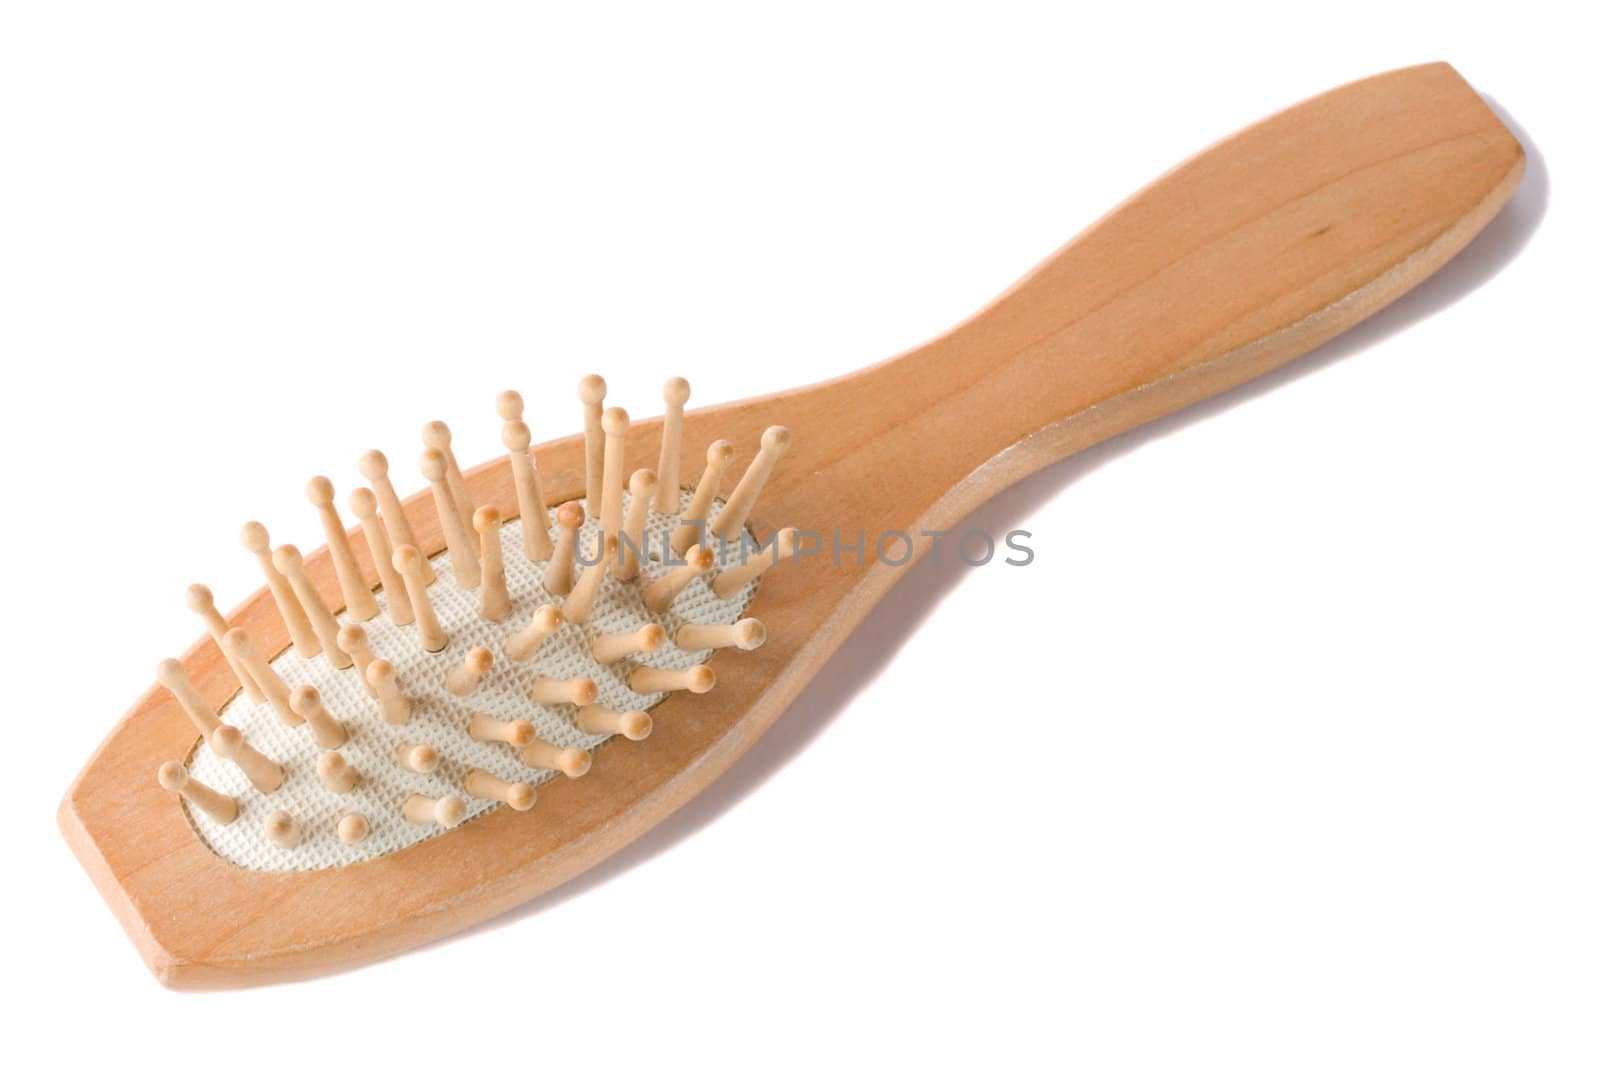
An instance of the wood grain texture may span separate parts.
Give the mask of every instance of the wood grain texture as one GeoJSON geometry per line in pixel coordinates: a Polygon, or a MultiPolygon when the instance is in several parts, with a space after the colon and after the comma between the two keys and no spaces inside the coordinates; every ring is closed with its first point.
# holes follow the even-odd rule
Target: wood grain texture
{"type": "MultiPolygon", "coordinates": [[[[1249,380],[1321,344],[1401,295],[1455,255],[1507,201],[1521,176],[1523,155],[1515,140],[1450,66],[1437,64],[1388,73],[1334,91],[1261,122],[1179,166],[1084,232],[974,318],[925,345],[844,379],[685,415],[684,446],[693,454],[726,437],[747,465],[768,423],[786,424],[796,436],[751,518],[759,536],[786,525],[871,539],[890,528],[911,533],[946,528],[1017,479],[1108,437],[1249,380]]],[[[658,706],[649,740],[605,744],[587,776],[544,785],[532,813],[499,810],[415,846],[348,868],[283,875],[246,871],[225,863],[199,842],[173,798],[151,783],[157,765],[187,755],[196,733],[167,691],[153,688],[116,727],[71,788],[58,813],[63,831],[150,967],[165,984],[191,989],[299,978],[372,960],[468,926],[530,899],[602,860],[687,802],[752,745],[904,570],[872,559],[862,563],[809,560],[765,578],[751,610],[769,632],[760,652],[716,654],[717,687],[702,696],[675,695],[658,706]]],[[[559,503],[584,491],[585,447],[581,435],[537,448],[548,496],[559,503]]],[[[182,660],[204,698],[220,706],[239,685],[214,643],[203,639],[182,660]]],[[[290,639],[265,590],[229,616],[265,649],[282,650],[290,639]]],[[[477,501],[514,509],[513,474],[504,458],[467,473],[477,501]]],[[[433,504],[424,491],[405,503],[421,547],[432,554],[444,546],[433,504]]],[[[645,420],[630,431],[628,468],[645,467],[658,446],[659,420],[645,420]]],[[[327,596],[336,578],[325,549],[308,558],[305,571],[327,596]]]]}

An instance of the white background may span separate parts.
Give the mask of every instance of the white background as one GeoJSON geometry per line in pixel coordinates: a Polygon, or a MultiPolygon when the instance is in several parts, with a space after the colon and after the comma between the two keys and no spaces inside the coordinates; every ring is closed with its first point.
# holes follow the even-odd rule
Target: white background
{"type": "Polygon", "coordinates": [[[1600,962],[1596,361],[1592,333],[1596,166],[1591,39],[1552,5],[1410,7],[1392,1],[1301,10],[1281,3],[936,8],[449,5],[11,3],[0,18],[0,343],[4,365],[8,781],[4,1059],[106,1075],[194,1068],[229,1084],[333,1072],[344,1082],[1052,1078],[1092,1082],[1594,1081],[1600,962]],[[1033,567],[916,568],[739,767],[648,838],[544,901],[442,944],[312,984],[216,995],[172,995],[149,978],[53,826],[57,800],[105,731],[197,629],[180,589],[203,579],[229,607],[257,584],[236,527],[258,517],[286,540],[319,538],[302,482],[316,472],[355,486],[354,454],[376,444],[406,465],[424,419],[449,420],[466,464],[499,455],[493,393],[518,386],[541,438],[576,428],[575,377],[603,371],[618,403],[650,415],[663,377],[689,375],[701,406],[844,373],[939,333],[1167,166],[1262,115],[1356,77],[1433,58],[1451,60],[1526,137],[1529,175],[1511,207],[1461,259],[1387,313],[1274,377],[1048,470],[980,510],[971,526],[1034,532],[1033,567]]]}

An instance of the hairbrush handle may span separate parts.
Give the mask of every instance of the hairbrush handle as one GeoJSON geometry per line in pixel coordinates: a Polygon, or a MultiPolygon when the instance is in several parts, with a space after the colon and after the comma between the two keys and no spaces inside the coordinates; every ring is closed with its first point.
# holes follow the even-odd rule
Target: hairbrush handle
{"type": "Polygon", "coordinates": [[[923,346],[841,380],[794,391],[766,409],[802,435],[785,470],[796,506],[782,513],[782,523],[884,530],[945,526],[1016,479],[1107,437],[1242,383],[1311,350],[1402,295],[1460,251],[1506,203],[1521,177],[1524,153],[1513,136],[1449,64],[1436,63],[1378,75],[1334,90],[1274,115],[1209,148],[1146,187],[1064,246],[976,316],[923,346]]]}

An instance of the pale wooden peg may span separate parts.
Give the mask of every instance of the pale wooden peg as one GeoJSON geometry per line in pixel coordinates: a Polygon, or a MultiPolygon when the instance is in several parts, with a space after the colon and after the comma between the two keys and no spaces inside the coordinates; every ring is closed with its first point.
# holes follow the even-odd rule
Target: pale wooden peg
{"type": "Polygon", "coordinates": [[[683,511],[680,524],[673,532],[670,542],[673,551],[681,555],[703,538],[707,517],[733,455],[733,446],[725,440],[717,440],[707,447],[705,467],[687,506],[683,511]]]}
{"type": "Polygon", "coordinates": [[[376,567],[391,620],[397,626],[409,625],[414,619],[409,597],[403,580],[393,566],[391,558],[395,544],[391,542],[386,526],[378,514],[377,500],[372,491],[365,487],[353,490],[349,496],[349,505],[352,512],[360,521],[371,558],[376,567]]]}
{"type": "Polygon", "coordinates": [[[366,671],[375,658],[370,646],[369,639],[364,627],[349,624],[340,626],[336,641],[343,652],[350,656],[357,671],[365,683],[366,671]]]}
{"type": "Polygon", "coordinates": [[[500,537],[501,518],[498,510],[490,506],[479,507],[473,515],[473,524],[478,536],[481,562],[480,612],[486,620],[498,623],[510,614],[511,602],[506,583],[500,537]]]}
{"type": "Polygon", "coordinates": [[[304,717],[311,729],[314,739],[318,746],[328,750],[342,746],[350,738],[346,727],[328,712],[318,691],[310,685],[300,685],[291,692],[291,705],[295,712],[304,717]]]}
{"type": "Polygon", "coordinates": [[[647,609],[658,613],[666,611],[671,605],[673,600],[694,580],[712,569],[715,561],[714,551],[695,543],[683,556],[681,565],[670,566],[664,574],[647,585],[643,592],[643,599],[647,609]]]}
{"type": "Polygon", "coordinates": [[[217,727],[223,723],[218,715],[193,686],[178,659],[168,658],[160,662],[157,669],[157,678],[161,685],[168,689],[204,739],[209,740],[217,727]]]}
{"type": "Polygon", "coordinates": [[[241,663],[224,648],[222,640],[229,627],[226,621],[214,605],[214,598],[209,588],[202,584],[192,584],[185,591],[185,602],[189,609],[200,616],[213,641],[222,652],[225,659],[247,695],[255,702],[262,702],[265,696],[241,663]]]}
{"type": "Polygon", "coordinates": [[[303,831],[297,820],[286,811],[278,810],[268,815],[264,822],[264,832],[270,842],[279,848],[290,849],[298,847],[303,839],[303,831]]]}
{"type": "Polygon", "coordinates": [[[493,664],[493,655],[487,648],[478,647],[469,651],[460,663],[449,673],[446,683],[447,689],[456,696],[465,697],[475,692],[481,684],[483,677],[489,673],[493,664]]]}
{"type": "Polygon", "coordinates": [[[792,437],[789,430],[782,426],[771,426],[763,433],[759,451],[723,507],[713,519],[710,528],[712,536],[726,541],[737,538],[741,532],[761,491],[773,472],[779,459],[790,448],[792,437]]]}
{"type": "Polygon", "coordinates": [[[402,814],[407,821],[419,824],[436,824],[445,829],[453,828],[466,817],[466,803],[457,796],[447,795],[438,799],[413,793],[403,801],[402,814]]]}
{"type": "Polygon", "coordinates": [[[591,654],[596,661],[604,665],[610,665],[631,654],[643,654],[657,651],[665,645],[666,637],[663,627],[655,623],[648,623],[629,633],[615,634],[604,634],[597,636],[591,646],[591,654]]]}
{"type": "Polygon", "coordinates": [[[661,449],[657,472],[659,486],[654,497],[654,507],[658,513],[673,515],[677,513],[681,504],[680,472],[683,408],[690,396],[690,382],[680,377],[668,379],[663,388],[663,397],[666,409],[661,432],[661,449]]]}
{"type": "Polygon", "coordinates": [[[798,532],[793,528],[784,528],[777,533],[776,540],[757,550],[740,564],[721,571],[711,581],[712,592],[722,599],[730,598],[746,585],[764,573],[777,562],[791,560],[794,556],[798,541],[798,532]]]}
{"type": "Polygon", "coordinates": [[[397,759],[400,766],[405,769],[418,774],[431,774],[438,768],[440,757],[436,749],[428,744],[406,742],[399,745],[397,749],[397,759]]]}
{"type": "Polygon", "coordinates": [[[529,625],[508,639],[504,647],[507,657],[516,662],[524,662],[532,657],[546,638],[561,626],[563,620],[559,608],[546,604],[537,609],[529,625]]]}
{"type": "Polygon", "coordinates": [[[302,657],[312,658],[322,650],[315,631],[289,583],[277,569],[273,560],[270,536],[266,528],[259,522],[250,521],[241,528],[240,541],[257,559],[267,585],[296,650],[302,657]]]}
{"type": "Polygon", "coordinates": [[[316,766],[317,777],[329,791],[341,794],[351,792],[360,778],[358,773],[338,751],[328,749],[319,756],[316,766]]]}
{"type": "Polygon", "coordinates": [[[281,786],[285,778],[285,772],[282,767],[252,746],[238,729],[224,723],[216,729],[209,742],[211,749],[220,757],[235,764],[257,790],[263,793],[271,793],[281,786]]]}
{"type": "MultiPolygon", "coordinates": [[[[426,448],[436,450],[442,454],[445,462],[446,480],[456,507],[465,527],[467,518],[476,506],[466,486],[463,475],[451,447],[451,432],[445,423],[436,420],[426,424],[422,431],[422,440],[426,448]]],[[[476,551],[475,542],[468,532],[468,544],[476,551]]]]}
{"type": "Polygon", "coordinates": [[[366,670],[366,677],[369,688],[379,700],[384,718],[389,724],[402,725],[409,721],[412,710],[411,702],[401,693],[393,664],[388,660],[380,658],[372,662],[366,670]]]}
{"type": "Polygon", "coordinates": [[[589,705],[579,709],[576,715],[576,726],[587,734],[598,735],[620,735],[635,741],[644,740],[650,733],[654,724],[648,712],[636,711],[619,712],[597,705],[589,705]]]}
{"type": "Polygon", "coordinates": [[[519,419],[506,422],[502,429],[502,441],[508,451],[518,503],[520,529],[525,554],[530,561],[544,561],[551,557],[553,546],[549,536],[548,515],[536,460],[530,452],[531,432],[525,423],[519,419]]]}
{"type": "Polygon", "coordinates": [[[571,591],[574,581],[574,567],[579,531],[586,519],[583,505],[574,501],[569,501],[558,507],[556,514],[558,536],[543,582],[546,591],[555,596],[565,596],[571,591]]]}
{"type": "Polygon", "coordinates": [[[158,769],[158,782],[163,789],[180,795],[192,806],[220,824],[228,824],[235,820],[239,811],[238,803],[233,797],[217,792],[201,782],[193,779],[182,764],[176,761],[168,761],[158,769]]]}
{"type": "Polygon", "coordinates": [[[282,720],[292,726],[304,722],[290,705],[288,685],[260,653],[247,631],[238,628],[229,630],[223,639],[233,654],[242,661],[282,720]]]}
{"type": "Polygon", "coordinates": [[[644,694],[684,691],[700,694],[710,691],[715,686],[715,674],[709,666],[701,665],[681,670],[661,669],[644,666],[636,667],[630,675],[629,686],[635,693],[644,694]]]}
{"type": "Polygon", "coordinates": [[[648,553],[647,529],[649,504],[657,491],[657,474],[649,469],[640,469],[631,475],[628,484],[630,503],[625,515],[619,545],[619,560],[615,576],[622,581],[631,581],[637,577],[641,567],[641,556],[648,553]]]}
{"type": "Polygon", "coordinates": [[[561,614],[567,623],[581,624],[588,621],[607,570],[616,562],[618,543],[616,537],[603,537],[604,553],[595,564],[585,567],[578,580],[563,602],[561,614]]]}
{"type": "Polygon", "coordinates": [[[351,666],[351,659],[337,644],[339,624],[304,570],[303,557],[296,546],[286,544],[274,549],[273,563],[288,581],[317,634],[328,662],[336,669],[342,670],[351,666]]]}
{"type": "Polygon", "coordinates": [[[722,625],[687,624],[680,626],[675,636],[676,647],[688,651],[699,651],[709,649],[736,648],[742,651],[751,651],[764,644],[766,637],[765,627],[758,619],[746,618],[732,624],[722,625]]]}
{"type": "Polygon", "coordinates": [[[531,784],[507,782],[481,769],[473,768],[467,774],[465,788],[470,796],[502,802],[515,811],[526,811],[535,805],[536,791],[531,784]]]}
{"type": "Polygon", "coordinates": [[[421,453],[420,464],[422,473],[429,483],[445,538],[457,586],[463,588],[474,588],[478,586],[481,574],[472,540],[473,534],[467,520],[469,512],[458,507],[448,483],[445,457],[439,450],[430,448],[421,453]]]}
{"type": "Polygon", "coordinates": [[[581,379],[578,386],[578,395],[584,406],[586,485],[585,503],[590,516],[598,514],[604,494],[604,459],[603,402],[607,391],[605,381],[598,375],[590,374],[581,379]]]}
{"type": "Polygon", "coordinates": [[[622,528],[624,485],[623,476],[626,452],[626,437],[630,424],[629,414],[620,407],[610,407],[603,412],[602,422],[605,438],[604,447],[601,513],[600,526],[603,536],[608,539],[615,538],[622,528]]]}
{"type": "Polygon", "coordinates": [[[306,490],[307,498],[317,510],[326,538],[347,614],[359,621],[368,621],[378,614],[378,604],[365,575],[361,570],[343,523],[334,503],[335,493],[331,480],[323,476],[315,476],[308,482],[306,490]]]}
{"type": "Polygon", "coordinates": [[[533,768],[560,772],[569,778],[579,778],[588,772],[592,764],[592,757],[588,751],[581,748],[564,748],[537,738],[522,749],[521,757],[524,764],[533,768]]]}
{"type": "Polygon", "coordinates": [[[504,720],[481,713],[473,715],[469,721],[467,731],[472,738],[486,742],[504,742],[518,749],[525,747],[537,736],[534,727],[528,720],[504,720]]]}
{"type": "MultiPolygon", "coordinates": [[[[377,450],[369,450],[359,458],[358,467],[363,476],[371,483],[391,543],[394,547],[405,546],[418,547],[415,536],[403,506],[388,476],[388,462],[383,453],[377,450]]],[[[424,583],[431,586],[436,576],[430,562],[424,568],[424,583]]]]}
{"type": "Polygon", "coordinates": [[[448,643],[448,638],[440,624],[428,595],[422,572],[426,564],[415,547],[403,545],[395,549],[391,558],[392,563],[403,578],[412,604],[421,645],[428,652],[440,652],[448,643]]]}
{"type": "Polygon", "coordinates": [[[529,694],[530,699],[537,704],[546,706],[567,704],[583,706],[593,703],[598,698],[598,689],[593,680],[583,676],[563,680],[541,675],[532,684],[529,694]]]}
{"type": "Polygon", "coordinates": [[[522,421],[524,408],[524,399],[518,391],[508,389],[499,393],[496,398],[496,411],[505,422],[522,421]]]}
{"type": "Polygon", "coordinates": [[[349,844],[355,844],[365,840],[370,833],[370,823],[366,816],[358,812],[350,812],[341,816],[336,825],[336,833],[342,842],[349,844]]]}

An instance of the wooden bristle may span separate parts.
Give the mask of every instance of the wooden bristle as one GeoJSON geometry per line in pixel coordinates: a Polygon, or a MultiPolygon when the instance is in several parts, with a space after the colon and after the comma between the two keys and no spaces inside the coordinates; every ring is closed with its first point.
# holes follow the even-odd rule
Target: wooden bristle
{"type": "Polygon", "coordinates": [[[677,596],[695,579],[714,568],[715,555],[710,548],[695,544],[684,554],[682,564],[669,567],[665,573],[647,585],[643,593],[643,599],[647,609],[657,613],[665,612],[677,596]]]}
{"type": "Polygon", "coordinates": [[[469,771],[465,783],[466,791],[474,797],[498,801],[517,811],[526,811],[535,805],[536,791],[531,784],[507,782],[481,769],[474,768],[469,771]]]}
{"type": "Polygon", "coordinates": [[[785,528],[777,533],[776,540],[755,551],[739,565],[723,570],[714,577],[711,583],[712,592],[723,599],[731,597],[747,584],[763,574],[777,562],[794,558],[798,540],[798,532],[793,528],[785,528]]]}
{"type": "Polygon", "coordinates": [[[235,764],[257,790],[264,793],[271,793],[282,785],[285,775],[283,768],[249,744],[237,728],[224,724],[217,728],[208,743],[217,755],[235,764]]]}
{"type": "Polygon", "coordinates": [[[493,655],[487,648],[478,647],[469,651],[458,665],[448,675],[446,684],[449,691],[456,696],[465,697],[474,693],[493,666],[493,655]]]}
{"type": "Polygon", "coordinates": [[[536,738],[521,750],[523,763],[533,768],[560,772],[569,778],[578,778],[587,773],[592,765],[592,758],[589,752],[581,748],[563,748],[541,739],[536,738]]]}
{"type": "Polygon", "coordinates": [[[722,479],[733,457],[733,446],[725,440],[717,440],[707,447],[706,463],[695,490],[681,516],[682,521],[672,534],[670,544],[673,552],[682,555],[691,547],[710,537],[705,531],[707,517],[721,484],[722,479]]]}
{"type": "Polygon", "coordinates": [[[366,816],[358,812],[350,812],[341,816],[336,825],[336,833],[342,842],[349,844],[359,843],[368,837],[371,829],[369,821],[366,816]]]}
{"type": "Polygon", "coordinates": [[[191,777],[183,765],[175,760],[163,764],[158,771],[158,782],[163,789],[180,795],[194,807],[219,824],[228,824],[236,819],[239,809],[237,801],[232,797],[218,792],[191,777]]]}
{"type": "MultiPolygon", "coordinates": [[[[358,467],[362,475],[368,480],[375,495],[391,544],[395,547],[406,546],[417,547],[417,541],[403,506],[388,476],[388,460],[379,450],[370,450],[360,456],[358,467]]],[[[424,569],[424,583],[431,585],[436,577],[430,563],[424,569]]]]}
{"type": "Polygon", "coordinates": [[[629,676],[630,689],[639,694],[663,693],[677,691],[686,691],[698,694],[706,693],[715,686],[715,674],[709,666],[701,665],[681,670],[660,669],[644,666],[636,667],[629,676]]]}
{"type": "Polygon", "coordinates": [[[558,534],[551,559],[542,584],[551,595],[564,597],[571,591],[574,581],[574,567],[579,531],[586,518],[583,506],[576,501],[569,501],[558,507],[556,515],[558,534]]]}
{"type": "Polygon", "coordinates": [[[525,555],[532,562],[544,561],[550,558],[553,547],[549,532],[546,506],[536,460],[530,451],[531,433],[526,424],[518,419],[506,422],[502,429],[502,442],[508,451],[518,503],[520,531],[525,555]]]}
{"type": "Polygon", "coordinates": [[[563,621],[560,609],[546,603],[537,609],[529,625],[507,640],[504,650],[508,658],[516,662],[524,662],[532,657],[546,638],[561,626],[563,621]]]}
{"type": "Polygon", "coordinates": [[[224,638],[230,652],[243,663],[284,723],[295,725],[302,723],[302,718],[295,712],[290,704],[288,686],[260,653],[246,630],[236,628],[229,631],[224,638]]]}
{"type": "Polygon", "coordinates": [[[472,716],[468,724],[468,733],[475,739],[485,742],[504,742],[519,749],[528,745],[536,736],[535,728],[528,720],[504,720],[480,713],[472,716]]]}
{"type": "Polygon", "coordinates": [[[654,507],[658,513],[676,515],[681,504],[680,474],[683,409],[690,396],[690,382],[680,377],[668,379],[663,388],[665,411],[661,434],[661,448],[657,471],[658,487],[654,496],[654,507]]]}
{"type": "Polygon", "coordinates": [[[279,848],[290,849],[297,847],[303,841],[303,830],[295,818],[286,811],[278,810],[268,815],[264,822],[264,832],[270,842],[279,848]]]}
{"type": "Polygon", "coordinates": [[[464,801],[451,794],[437,799],[415,793],[410,795],[403,801],[402,814],[407,821],[419,824],[436,824],[446,829],[453,828],[465,818],[466,808],[464,801]]]}
{"type": "Polygon", "coordinates": [[[648,712],[638,711],[619,712],[595,704],[579,708],[575,720],[576,726],[587,734],[600,735],[620,735],[636,741],[646,738],[652,730],[652,720],[648,712]]]}
{"type": "Polygon", "coordinates": [[[649,469],[640,469],[631,475],[628,486],[631,503],[626,513],[619,542],[619,556],[615,576],[622,581],[630,581],[637,577],[641,564],[641,556],[647,554],[648,542],[646,535],[649,505],[657,490],[657,474],[649,469]]]}
{"type": "Polygon", "coordinates": [[[580,676],[563,680],[541,675],[533,682],[529,692],[530,701],[546,706],[570,704],[580,706],[588,705],[594,702],[598,696],[598,687],[591,678],[580,676]]]}
{"type": "Polygon", "coordinates": [[[523,398],[519,392],[507,389],[496,396],[496,412],[506,422],[519,422],[523,420],[524,402],[523,398]]]}
{"type": "Polygon", "coordinates": [[[603,537],[604,553],[595,564],[585,567],[577,582],[566,596],[561,609],[564,620],[569,623],[582,624],[589,620],[594,604],[607,571],[616,562],[619,541],[613,536],[603,537]]]}
{"type": "Polygon", "coordinates": [[[746,618],[732,624],[722,625],[687,624],[680,626],[675,636],[676,647],[688,651],[699,651],[708,649],[735,648],[744,651],[751,651],[761,646],[766,640],[766,629],[758,619],[746,618]]]}
{"type": "Polygon", "coordinates": [[[357,488],[349,495],[349,504],[352,512],[360,522],[369,552],[378,574],[391,620],[397,626],[409,625],[414,619],[409,597],[402,578],[393,566],[392,556],[395,545],[391,540],[386,526],[378,514],[377,498],[369,488],[357,488]]]}
{"type": "Polygon", "coordinates": [[[420,456],[420,468],[430,487],[447,547],[457,586],[464,589],[477,588],[481,575],[473,541],[474,535],[467,520],[471,511],[459,508],[449,485],[446,458],[438,449],[428,448],[420,456]]]}
{"type": "Polygon", "coordinates": [[[712,521],[710,530],[713,537],[726,541],[738,538],[762,489],[770,477],[779,459],[790,446],[792,438],[788,429],[782,426],[771,426],[763,433],[759,451],[723,507],[712,521]]]}
{"type": "Polygon", "coordinates": [[[359,774],[338,751],[328,750],[319,756],[316,766],[317,777],[329,791],[342,794],[351,791],[359,780],[359,774]]]}
{"type": "Polygon", "coordinates": [[[473,525],[478,537],[481,561],[480,612],[487,621],[499,623],[511,613],[511,602],[506,583],[500,537],[501,518],[498,510],[490,505],[476,510],[473,516],[473,525]]]}
{"type": "MultiPolygon", "coordinates": [[[[426,448],[438,451],[443,457],[447,484],[464,529],[469,528],[467,521],[476,505],[467,488],[460,468],[451,446],[451,432],[445,423],[436,420],[428,423],[422,429],[422,440],[426,448]]],[[[467,530],[468,545],[476,551],[475,542],[467,530]]]]}
{"type": "Polygon", "coordinates": [[[410,720],[412,709],[411,703],[401,692],[393,664],[388,660],[380,658],[373,661],[365,671],[369,688],[380,702],[384,719],[392,725],[404,725],[410,720]]]}
{"type": "Polygon", "coordinates": [[[315,741],[319,747],[329,750],[342,746],[349,738],[347,728],[328,712],[318,691],[311,685],[300,685],[291,692],[290,703],[295,712],[304,717],[312,732],[315,741]]]}
{"type": "Polygon", "coordinates": [[[347,613],[358,621],[366,621],[378,615],[378,604],[365,576],[361,571],[341,518],[334,503],[335,493],[332,481],[323,476],[315,476],[308,482],[306,490],[307,498],[317,510],[326,538],[347,613]]]}
{"type": "MultiPolygon", "coordinates": [[[[600,525],[603,536],[608,540],[615,538],[622,528],[624,485],[623,476],[626,452],[626,438],[630,423],[628,412],[618,407],[606,408],[602,418],[602,427],[605,435],[603,466],[604,470],[600,525]]],[[[592,513],[595,504],[591,500],[590,507],[592,513]]]]}
{"type": "Polygon", "coordinates": [[[158,663],[157,676],[159,683],[169,690],[202,737],[209,740],[217,727],[223,723],[217,714],[193,686],[178,659],[168,658],[158,663]]]}
{"type": "Polygon", "coordinates": [[[342,670],[351,666],[352,661],[337,645],[338,623],[305,571],[301,553],[295,546],[286,544],[274,549],[272,562],[293,588],[295,595],[316,632],[327,660],[334,668],[342,670]]]}
{"type": "Polygon", "coordinates": [[[397,758],[401,767],[418,774],[432,774],[438,767],[440,758],[436,748],[426,744],[408,742],[400,744],[397,750],[397,758]]]}
{"type": "Polygon", "coordinates": [[[605,665],[613,664],[631,654],[643,654],[655,652],[664,646],[666,639],[664,628],[656,623],[648,623],[629,633],[617,634],[604,634],[597,636],[591,646],[591,654],[596,661],[605,665]]]}
{"type": "Polygon", "coordinates": [[[311,658],[321,652],[321,644],[291,585],[277,569],[273,560],[270,536],[266,528],[258,522],[250,521],[241,528],[240,541],[257,559],[266,583],[297,651],[302,657],[311,658]]]}
{"type": "Polygon", "coordinates": [[[265,701],[265,696],[241,662],[232,656],[223,645],[223,639],[229,627],[226,621],[215,606],[213,595],[208,587],[202,584],[192,584],[185,591],[185,605],[200,617],[213,641],[221,651],[245,693],[255,702],[265,701]]]}
{"type": "Polygon", "coordinates": [[[586,505],[590,515],[596,515],[600,512],[604,485],[604,432],[602,422],[604,410],[603,404],[607,389],[605,381],[598,375],[590,374],[581,379],[578,386],[578,395],[584,406],[585,460],[586,472],[586,505]]]}
{"type": "Polygon", "coordinates": [[[419,639],[422,646],[427,652],[439,652],[448,644],[448,638],[440,624],[428,595],[423,575],[423,569],[431,564],[424,561],[415,547],[403,545],[396,548],[391,559],[394,566],[404,579],[414,612],[419,639]]]}

